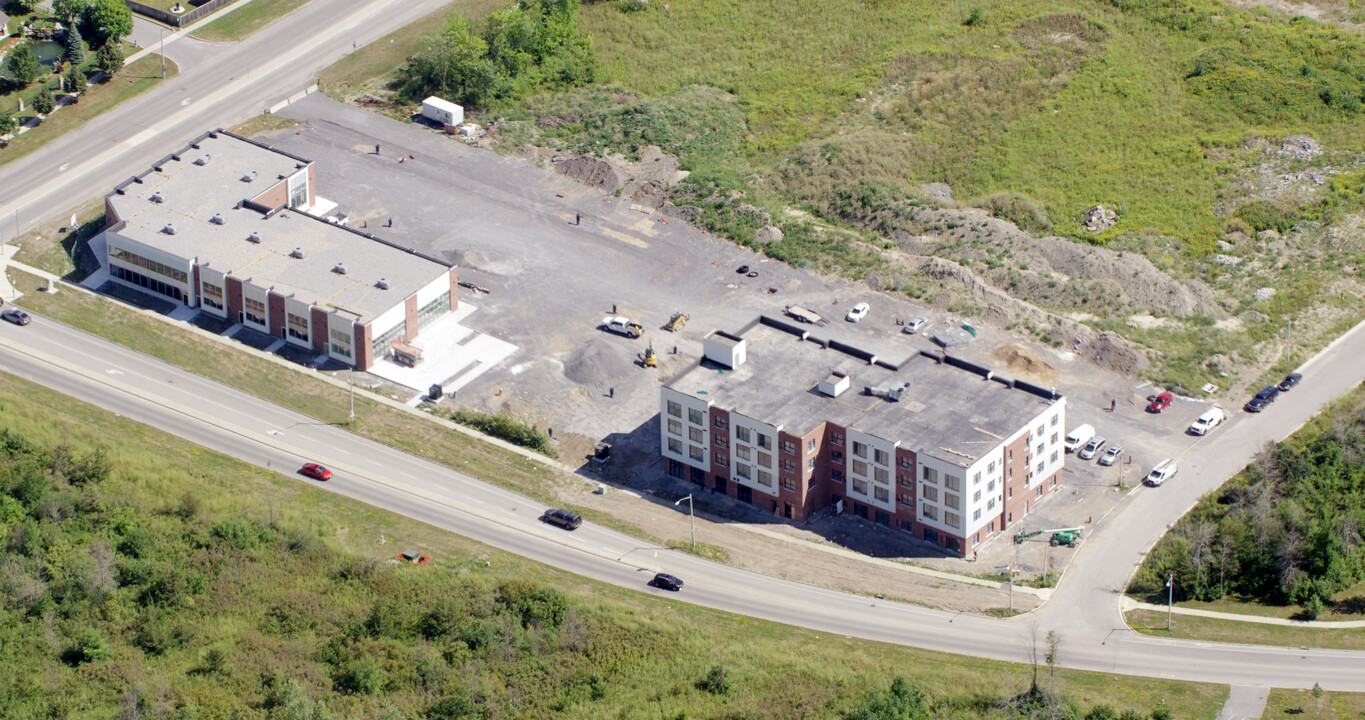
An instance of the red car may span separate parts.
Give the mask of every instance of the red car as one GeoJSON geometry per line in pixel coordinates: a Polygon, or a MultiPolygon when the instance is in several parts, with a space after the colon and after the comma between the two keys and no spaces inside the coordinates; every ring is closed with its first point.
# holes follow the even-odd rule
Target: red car
{"type": "Polygon", "coordinates": [[[316,463],[307,463],[302,466],[301,471],[306,476],[323,481],[330,480],[333,474],[328,468],[316,463]]]}
{"type": "Polygon", "coordinates": [[[1152,399],[1146,410],[1151,413],[1159,413],[1173,402],[1173,395],[1169,392],[1163,392],[1152,399]]]}

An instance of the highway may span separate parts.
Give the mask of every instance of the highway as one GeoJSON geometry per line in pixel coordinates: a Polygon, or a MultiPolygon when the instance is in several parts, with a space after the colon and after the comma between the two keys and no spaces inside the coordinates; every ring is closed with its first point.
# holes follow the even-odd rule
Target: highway
{"type": "Polygon", "coordinates": [[[449,0],[313,0],[238,43],[204,44],[181,57],[181,75],[105,113],[25,157],[0,166],[0,238],[7,241],[51,219],[66,217],[74,204],[103,195],[121,181],[209,129],[231,126],[254,116],[310,84],[318,72],[353,50],[355,44],[363,45],[411,23],[445,5],[449,0]]]}
{"type": "Polygon", "coordinates": [[[1303,386],[1284,396],[1268,414],[1232,423],[1185,453],[1180,476],[1160,489],[1139,491],[1081,550],[1052,602],[1033,614],[1008,620],[955,614],[829,590],[752,573],[661,548],[590,523],[571,533],[540,523],[543,505],[179,369],[129,349],[40,317],[27,327],[0,325],[0,369],[257,465],[290,474],[308,459],[332,466],[337,477],[318,486],[589,578],[735,613],[847,636],[1016,662],[1027,662],[1031,638],[1055,629],[1063,638],[1057,664],[1078,669],[1241,685],[1311,687],[1315,682],[1330,690],[1365,691],[1365,653],[1230,645],[1143,637],[1125,628],[1117,609],[1122,587],[1143,550],[1205,490],[1217,486],[1267,439],[1289,433],[1329,399],[1359,381],[1363,365],[1351,360],[1365,350],[1365,332],[1356,331],[1309,365],[1303,386]],[[683,577],[688,585],[676,595],[646,586],[657,564],[659,568],[683,577]]]}

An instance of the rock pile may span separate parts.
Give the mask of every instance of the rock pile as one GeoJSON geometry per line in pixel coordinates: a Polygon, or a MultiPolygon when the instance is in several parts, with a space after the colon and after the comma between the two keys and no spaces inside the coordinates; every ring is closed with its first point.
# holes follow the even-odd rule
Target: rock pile
{"type": "Polygon", "coordinates": [[[1100,232],[1106,230],[1114,225],[1117,220],[1117,213],[1102,206],[1097,205],[1089,210],[1086,214],[1083,224],[1084,229],[1090,232],[1100,232]]]}

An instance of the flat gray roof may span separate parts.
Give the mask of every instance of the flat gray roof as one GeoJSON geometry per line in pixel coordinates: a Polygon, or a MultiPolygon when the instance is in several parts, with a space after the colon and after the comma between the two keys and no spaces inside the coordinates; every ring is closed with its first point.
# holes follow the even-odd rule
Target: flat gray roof
{"type": "Polygon", "coordinates": [[[199,137],[187,148],[154,164],[151,170],[119,186],[108,198],[125,226],[117,232],[129,238],[180,257],[198,258],[200,264],[319,307],[331,307],[350,312],[364,325],[448,271],[449,265],[289,208],[270,215],[243,203],[305,167],[310,162],[220,130],[199,137]],[[340,264],[346,268],[345,275],[332,271],[340,264]],[[386,290],[376,286],[382,278],[389,284],[386,290]],[[163,232],[168,224],[174,226],[175,234],[163,232]],[[221,215],[222,225],[211,222],[215,215],[221,215]],[[302,251],[302,259],[290,256],[297,249],[302,251]],[[247,240],[254,232],[260,242],[247,240]],[[209,162],[196,164],[206,154],[209,162]],[[251,183],[242,179],[254,173],[251,183]]]}
{"type": "MultiPolygon", "coordinates": [[[[799,437],[826,421],[874,435],[965,468],[1044,411],[1054,400],[1003,382],[934,359],[904,345],[897,357],[878,355],[875,365],[856,355],[861,350],[846,340],[824,347],[831,338],[818,329],[764,318],[738,333],[747,343],[747,362],[731,371],[704,359],[670,380],[667,386],[680,392],[710,399],[715,405],[778,426],[799,437]],[[835,399],[816,391],[816,385],[837,370],[849,374],[850,388],[835,399]],[[864,387],[888,388],[908,382],[909,386],[897,402],[866,394],[864,387]],[[805,341],[782,327],[811,333],[805,341]]],[[[894,344],[883,339],[879,344],[884,354],[894,344]]]]}

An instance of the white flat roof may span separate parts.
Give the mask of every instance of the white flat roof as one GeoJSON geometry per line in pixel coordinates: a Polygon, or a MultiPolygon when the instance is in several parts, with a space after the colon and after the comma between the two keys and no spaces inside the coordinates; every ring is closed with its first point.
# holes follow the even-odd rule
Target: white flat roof
{"type": "Polygon", "coordinates": [[[435,96],[430,96],[423,101],[423,105],[428,105],[451,112],[457,112],[462,113],[464,109],[460,105],[435,96]]]}

